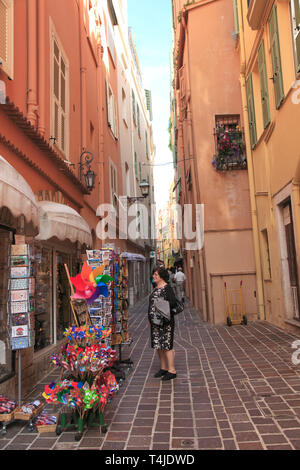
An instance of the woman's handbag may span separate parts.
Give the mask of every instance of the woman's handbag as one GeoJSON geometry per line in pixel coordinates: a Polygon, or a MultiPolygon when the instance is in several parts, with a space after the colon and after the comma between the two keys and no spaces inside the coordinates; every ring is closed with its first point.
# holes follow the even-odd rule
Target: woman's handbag
{"type": "Polygon", "coordinates": [[[167,301],[162,298],[158,298],[155,302],[154,304],[155,308],[155,311],[164,319],[168,321],[170,321],[171,317],[171,314],[169,301],[167,301]]]}
{"type": "Polygon", "coordinates": [[[184,304],[176,298],[176,305],[172,310],[173,315],[177,315],[183,312],[184,308],[184,304]]]}

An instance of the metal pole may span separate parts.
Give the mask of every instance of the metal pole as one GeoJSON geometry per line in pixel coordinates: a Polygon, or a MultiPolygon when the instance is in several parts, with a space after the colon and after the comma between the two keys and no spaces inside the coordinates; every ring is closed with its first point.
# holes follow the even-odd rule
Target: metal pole
{"type": "Polygon", "coordinates": [[[21,370],[21,350],[19,350],[18,353],[18,404],[19,408],[21,407],[22,391],[22,386],[21,381],[22,377],[21,370]]]}

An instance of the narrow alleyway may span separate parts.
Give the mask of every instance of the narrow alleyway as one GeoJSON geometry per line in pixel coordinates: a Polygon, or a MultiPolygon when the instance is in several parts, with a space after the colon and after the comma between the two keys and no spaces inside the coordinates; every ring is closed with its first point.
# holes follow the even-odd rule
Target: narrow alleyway
{"type": "MultiPolygon", "coordinates": [[[[147,316],[147,298],[131,310],[131,334],[134,341],[130,349],[125,351],[125,355],[129,354],[135,365],[107,410],[105,416],[109,428],[106,435],[101,435],[97,429],[86,430],[80,443],[74,440],[74,431],[60,435],[30,433],[25,425],[17,422],[7,428],[7,435],[0,438],[0,450],[58,449],[63,450],[88,449],[101,450],[144,450],[256,449],[300,449],[300,368],[292,365],[292,342],[297,338],[264,322],[230,328],[204,324],[194,310],[187,307],[185,313],[178,317],[175,347],[178,378],[174,382],[164,383],[152,377],[158,368],[156,356],[150,348],[147,316]]],[[[43,380],[32,392],[32,398],[38,398],[45,385],[58,377],[56,371],[43,380]]]]}

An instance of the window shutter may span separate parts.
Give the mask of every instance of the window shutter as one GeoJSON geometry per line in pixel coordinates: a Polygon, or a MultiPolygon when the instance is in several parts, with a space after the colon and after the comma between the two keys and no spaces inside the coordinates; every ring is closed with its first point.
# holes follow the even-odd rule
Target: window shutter
{"type": "Polygon", "coordinates": [[[112,121],[111,106],[110,93],[108,81],[106,79],[106,95],[107,113],[107,119],[108,125],[111,129],[112,125],[112,121]]]}
{"type": "Polygon", "coordinates": [[[238,5],[237,1],[239,0],[233,0],[234,18],[235,34],[238,35],[240,31],[239,30],[239,26],[238,9],[238,5]]]}
{"type": "Polygon", "coordinates": [[[272,10],[269,20],[270,42],[271,46],[271,50],[273,69],[273,80],[274,84],[275,96],[276,108],[279,108],[284,98],[283,80],[282,73],[280,50],[279,36],[278,31],[277,8],[276,3],[272,10]]]}
{"type": "Polygon", "coordinates": [[[13,36],[14,32],[13,1],[11,0],[0,0],[0,66],[9,77],[9,78],[13,79],[13,36]]]}
{"type": "Polygon", "coordinates": [[[269,104],[268,81],[266,65],[265,52],[264,40],[262,40],[258,50],[258,64],[260,79],[262,106],[263,118],[264,128],[266,128],[270,122],[270,108],[269,104]]]}
{"type": "Polygon", "coordinates": [[[249,124],[250,134],[251,144],[252,148],[254,148],[257,142],[257,134],[256,125],[255,108],[253,90],[253,86],[252,73],[251,73],[248,78],[246,83],[247,97],[248,106],[249,124]]]}
{"type": "Polygon", "coordinates": [[[135,99],[135,95],[132,89],[132,106],[133,120],[136,125],[136,114],[135,99]]]}
{"type": "Polygon", "coordinates": [[[134,156],[135,160],[135,163],[134,161],[135,165],[135,175],[137,179],[138,176],[138,164],[137,159],[137,155],[136,151],[134,156]]]}
{"type": "Polygon", "coordinates": [[[291,0],[291,4],[293,17],[293,31],[294,41],[295,53],[296,71],[300,73],[300,0],[291,0]]]}

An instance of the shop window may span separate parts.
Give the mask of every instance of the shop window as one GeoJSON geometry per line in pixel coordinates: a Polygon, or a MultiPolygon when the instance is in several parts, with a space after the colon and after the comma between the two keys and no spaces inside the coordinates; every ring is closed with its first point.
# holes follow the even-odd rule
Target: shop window
{"type": "Polygon", "coordinates": [[[73,323],[73,319],[71,318],[70,297],[70,287],[65,268],[65,264],[70,267],[70,256],[60,252],[56,252],[56,339],[59,340],[63,339],[63,334],[66,328],[73,323]]]}
{"type": "Polygon", "coordinates": [[[64,155],[68,158],[69,148],[69,140],[68,136],[69,122],[68,102],[69,84],[69,80],[68,61],[62,49],[62,47],[53,27],[52,30],[51,55],[52,86],[51,89],[51,135],[55,140],[55,144],[64,155]]]}
{"type": "Polygon", "coordinates": [[[12,358],[12,353],[9,344],[7,334],[7,308],[8,276],[8,259],[12,236],[12,232],[0,228],[0,382],[1,382],[12,373],[13,369],[12,358]]]}
{"type": "Polygon", "coordinates": [[[35,264],[36,286],[35,313],[35,352],[45,348],[53,343],[53,329],[52,306],[52,271],[53,273],[52,264],[52,250],[41,246],[35,246],[35,264]]]}

